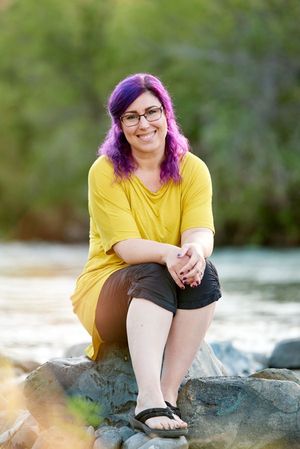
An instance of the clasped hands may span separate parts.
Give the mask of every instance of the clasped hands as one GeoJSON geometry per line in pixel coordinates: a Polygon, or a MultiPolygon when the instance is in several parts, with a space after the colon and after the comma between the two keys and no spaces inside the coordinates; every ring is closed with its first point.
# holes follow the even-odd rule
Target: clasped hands
{"type": "Polygon", "coordinates": [[[174,246],[168,253],[166,259],[166,264],[169,272],[176,283],[180,288],[184,289],[186,284],[187,285],[194,287],[198,286],[201,282],[205,269],[206,263],[202,248],[199,244],[193,243],[186,243],[180,248],[174,246]]]}

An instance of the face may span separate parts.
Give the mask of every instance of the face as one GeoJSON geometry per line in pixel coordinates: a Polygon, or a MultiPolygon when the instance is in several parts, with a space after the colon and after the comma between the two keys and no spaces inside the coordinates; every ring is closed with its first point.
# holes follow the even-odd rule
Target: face
{"type": "MultiPolygon", "coordinates": [[[[167,120],[163,111],[161,117],[157,120],[149,122],[144,116],[140,117],[138,124],[130,127],[121,122],[123,131],[126,138],[131,147],[133,156],[142,156],[147,154],[162,155],[164,154],[165,146],[165,140],[167,133],[167,120]]],[[[140,95],[126,110],[123,115],[130,113],[144,114],[152,110],[153,107],[160,107],[162,106],[158,98],[148,91],[140,95]]]]}

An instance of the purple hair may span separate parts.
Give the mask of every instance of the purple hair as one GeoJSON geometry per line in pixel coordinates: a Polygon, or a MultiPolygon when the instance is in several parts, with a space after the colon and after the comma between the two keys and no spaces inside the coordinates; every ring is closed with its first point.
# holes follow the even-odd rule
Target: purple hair
{"type": "Polygon", "coordinates": [[[109,99],[108,104],[108,108],[112,121],[112,125],[103,143],[98,150],[98,154],[106,155],[113,163],[115,175],[120,178],[129,177],[136,168],[131,152],[130,146],[126,139],[122,130],[120,118],[132,102],[147,90],[159,99],[163,107],[165,113],[167,124],[167,132],[165,146],[165,158],[161,165],[160,177],[163,182],[171,180],[178,182],[181,178],[179,172],[179,158],[189,150],[188,142],[184,135],[182,135],[176,122],[175,116],[171,99],[169,94],[158,78],[148,74],[135,74],[124,79],[116,86],[109,99]]]}

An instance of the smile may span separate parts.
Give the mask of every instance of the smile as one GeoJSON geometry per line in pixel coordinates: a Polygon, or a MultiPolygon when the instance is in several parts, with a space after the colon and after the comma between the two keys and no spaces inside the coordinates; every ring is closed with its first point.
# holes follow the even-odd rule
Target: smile
{"type": "Polygon", "coordinates": [[[138,138],[143,141],[146,142],[150,141],[155,135],[156,133],[156,131],[153,131],[150,133],[139,135],[137,135],[138,138]]]}

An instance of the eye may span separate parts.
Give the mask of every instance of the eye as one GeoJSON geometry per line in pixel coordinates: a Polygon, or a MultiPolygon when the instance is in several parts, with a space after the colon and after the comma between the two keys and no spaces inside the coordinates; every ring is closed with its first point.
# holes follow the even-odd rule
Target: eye
{"type": "Polygon", "coordinates": [[[124,115],[123,118],[123,119],[131,121],[132,120],[136,120],[138,116],[137,114],[126,114],[128,115],[124,115]]]}
{"type": "Polygon", "coordinates": [[[147,111],[147,113],[149,116],[157,114],[160,109],[159,107],[154,107],[156,108],[151,108],[151,109],[147,111]]]}

